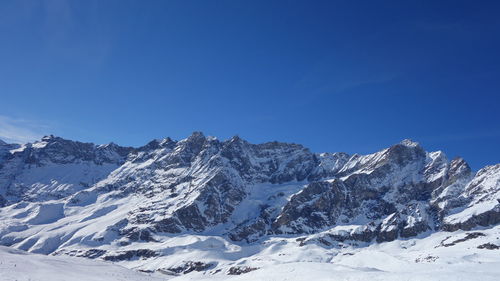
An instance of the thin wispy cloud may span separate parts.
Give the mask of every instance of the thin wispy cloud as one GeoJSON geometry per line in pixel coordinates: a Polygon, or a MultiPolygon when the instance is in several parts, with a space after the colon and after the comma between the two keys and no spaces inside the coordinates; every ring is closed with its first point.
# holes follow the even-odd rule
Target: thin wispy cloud
{"type": "Polygon", "coordinates": [[[37,121],[15,118],[7,116],[0,115],[0,139],[8,143],[23,143],[32,142],[41,138],[49,130],[49,126],[41,123],[37,121]]]}

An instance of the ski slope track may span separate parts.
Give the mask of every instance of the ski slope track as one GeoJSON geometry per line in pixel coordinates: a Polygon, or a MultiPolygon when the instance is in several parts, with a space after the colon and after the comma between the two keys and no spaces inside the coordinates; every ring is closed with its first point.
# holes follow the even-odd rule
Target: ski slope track
{"type": "Polygon", "coordinates": [[[36,142],[19,145],[0,142],[0,246],[0,280],[226,280],[302,280],[309,278],[324,280],[496,280],[500,273],[500,163],[473,172],[463,158],[449,160],[442,151],[427,152],[416,142],[406,140],[370,155],[338,153],[313,153],[299,144],[275,142],[252,144],[236,136],[224,141],[197,132],[180,141],[170,139],[154,140],[140,148],[122,147],[115,144],[97,145],[47,136],[36,142]],[[89,277],[85,277],[89,270],[96,273],[89,277]]]}

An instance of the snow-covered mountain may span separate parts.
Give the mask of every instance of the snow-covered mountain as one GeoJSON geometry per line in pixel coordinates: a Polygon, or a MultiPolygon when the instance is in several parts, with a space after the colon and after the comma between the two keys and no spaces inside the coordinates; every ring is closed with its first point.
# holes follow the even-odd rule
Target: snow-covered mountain
{"type": "MultiPolygon", "coordinates": [[[[443,152],[427,152],[417,143],[407,140],[370,155],[338,153],[313,153],[301,145],[275,142],[252,144],[238,137],[223,141],[195,132],[186,139],[175,141],[171,139],[155,140],[139,148],[122,147],[115,144],[97,145],[48,136],[36,142],[23,145],[0,143],[0,244],[35,253],[76,256],[115,262],[127,267],[148,272],[160,272],[173,275],[197,271],[209,274],[239,274],[270,264],[312,261],[331,262],[336,256],[371,248],[388,241],[415,241],[431,237],[464,236],[455,239],[481,241],[479,253],[499,249],[498,225],[500,221],[500,164],[488,166],[474,173],[462,158],[449,160],[443,152]]],[[[430,250],[453,242],[451,237],[441,242],[420,242],[419,249],[430,250]]]]}

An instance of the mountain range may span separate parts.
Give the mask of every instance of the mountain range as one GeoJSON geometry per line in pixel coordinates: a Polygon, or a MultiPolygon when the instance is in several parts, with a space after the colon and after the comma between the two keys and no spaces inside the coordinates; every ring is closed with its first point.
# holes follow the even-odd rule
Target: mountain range
{"type": "MultiPolygon", "coordinates": [[[[274,142],[252,144],[237,136],[224,141],[195,131],[189,138],[177,141],[169,138],[152,141],[142,147],[123,147],[116,144],[97,145],[48,136],[36,142],[24,144],[8,144],[0,141],[0,244],[28,252],[58,256],[66,255],[113,262],[139,271],[173,276],[192,273],[237,275],[253,271],[267,264],[282,264],[307,261],[330,262],[343,255],[384,244],[399,243],[403,251],[416,244],[407,241],[423,241],[432,237],[441,237],[425,247],[423,252],[435,249],[452,247],[462,242],[479,241],[475,251],[493,251],[499,249],[500,197],[500,164],[488,166],[474,172],[463,158],[448,159],[442,151],[428,152],[414,141],[406,140],[369,155],[338,153],[314,153],[300,144],[274,142]]],[[[412,258],[425,260],[429,255],[412,258]]]]}

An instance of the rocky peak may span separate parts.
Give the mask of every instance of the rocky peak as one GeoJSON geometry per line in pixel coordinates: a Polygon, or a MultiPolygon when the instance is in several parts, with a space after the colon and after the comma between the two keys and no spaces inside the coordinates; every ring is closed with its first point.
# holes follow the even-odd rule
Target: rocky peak
{"type": "Polygon", "coordinates": [[[243,139],[236,135],[231,138],[227,140],[222,142],[224,151],[225,150],[238,150],[247,149],[250,145],[247,141],[243,139]]]}
{"type": "Polygon", "coordinates": [[[466,161],[462,158],[458,157],[452,160],[449,165],[448,178],[449,176],[449,182],[452,183],[462,178],[468,178],[472,175],[472,171],[470,167],[466,161]]]}
{"type": "Polygon", "coordinates": [[[102,145],[96,145],[92,143],[86,143],[69,140],[51,135],[42,137],[42,139],[31,144],[27,144],[25,149],[18,153],[23,153],[27,163],[31,164],[42,165],[49,163],[55,163],[62,164],[86,162],[94,162],[95,164],[112,163],[118,164],[123,163],[125,159],[132,150],[130,147],[122,147],[113,143],[102,145]]]}
{"type": "Polygon", "coordinates": [[[166,138],[160,141],[158,141],[159,146],[162,147],[171,147],[177,143],[169,137],[166,138]]]}
{"type": "Polygon", "coordinates": [[[191,136],[178,142],[177,145],[176,149],[180,152],[192,154],[191,156],[198,154],[202,149],[204,145],[207,140],[203,133],[199,132],[193,132],[191,136]]]}
{"type": "MultiPolygon", "coordinates": [[[[222,142],[221,152],[225,155],[224,156],[229,158],[238,157],[238,156],[233,154],[236,152],[242,152],[242,154],[244,150],[248,150],[250,145],[249,143],[238,136],[233,136],[233,137],[229,139],[222,142]]],[[[245,155],[241,155],[239,156],[244,156],[245,155]]]]}
{"type": "Polygon", "coordinates": [[[318,166],[308,179],[315,180],[323,178],[328,178],[335,177],[345,164],[349,161],[350,157],[347,153],[337,152],[339,153],[324,153],[316,154],[315,156],[318,162],[318,166]]]}
{"type": "Polygon", "coordinates": [[[206,139],[205,135],[201,132],[197,131],[195,131],[186,139],[185,139],[187,142],[196,143],[200,142],[204,142],[206,139]]]}
{"type": "Polygon", "coordinates": [[[466,161],[462,158],[460,157],[456,157],[451,161],[450,165],[450,169],[455,170],[457,170],[461,168],[468,169],[470,170],[470,168],[466,161]]]}
{"type": "Polygon", "coordinates": [[[479,170],[472,181],[468,184],[465,191],[468,196],[480,194],[494,194],[498,193],[496,196],[497,200],[499,200],[497,203],[500,205],[500,194],[499,190],[500,184],[500,164],[493,165],[487,166],[479,170]]]}
{"type": "Polygon", "coordinates": [[[89,143],[76,142],[51,135],[49,136],[45,136],[39,141],[35,142],[30,146],[29,155],[26,160],[30,163],[40,165],[47,162],[60,163],[60,164],[69,163],[76,161],[91,161],[93,157],[93,145],[89,143]]]}
{"type": "Polygon", "coordinates": [[[41,140],[41,141],[45,141],[48,142],[58,139],[62,139],[59,137],[57,137],[51,134],[52,135],[47,135],[42,137],[41,140]]]}
{"type": "MultiPolygon", "coordinates": [[[[0,140],[0,164],[8,158],[11,157],[11,150],[15,150],[21,147],[21,145],[17,144],[7,144],[7,143],[0,140]]],[[[1,165],[0,168],[1,170],[1,165]]]]}
{"type": "Polygon", "coordinates": [[[365,155],[353,154],[345,164],[338,172],[338,176],[342,177],[351,174],[377,174],[382,177],[388,174],[405,169],[410,169],[409,165],[414,165],[413,170],[419,170],[425,163],[426,157],[426,153],[421,146],[413,142],[404,141],[388,148],[375,153],[365,155]]]}
{"type": "Polygon", "coordinates": [[[175,146],[177,142],[172,140],[170,137],[168,137],[164,139],[155,139],[149,142],[145,145],[134,150],[139,151],[151,151],[162,148],[166,148],[173,149],[175,146]]]}
{"type": "Polygon", "coordinates": [[[422,147],[418,143],[407,140],[404,140],[400,143],[392,146],[387,150],[386,155],[387,159],[394,161],[399,165],[404,165],[412,161],[421,160],[425,159],[426,154],[422,147]]]}
{"type": "Polygon", "coordinates": [[[240,137],[238,136],[240,135],[236,135],[232,137],[227,141],[230,143],[243,143],[241,142],[248,143],[240,137]]]}
{"type": "Polygon", "coordinates": [[[401,141],[400,144],[408,147],[415,147],[420,146],[418,142],[415,142],[409,139],[405,139],[401,141]]]}
{"type": "Polygon", "coordinates": [[[449,161],[445,154],[441,151],[437,151],[435,152],[431,152],[427,154],[427,161],[424,172],[424,175],[428,181],[432,182],[438,180],[443,181],[447,179],[445,177],[449,167],[449,161]]]}
{"type": "Polygon", "coordinates": [[[109,163],[122,164],[129,155],[134,149],[131,147],[123,147],[118,145],[114,143],[110,143],[105,145],[101,145],[94,148],[94,161],[96,164],[109,163]]]}
{"type": "Polygon", "coordinates": [[[145,151],[154,150],[160,148],[160,140],[155,139],[145,144],[147,145],[142,146],[137,149],[139,151],[145,151]]]}

